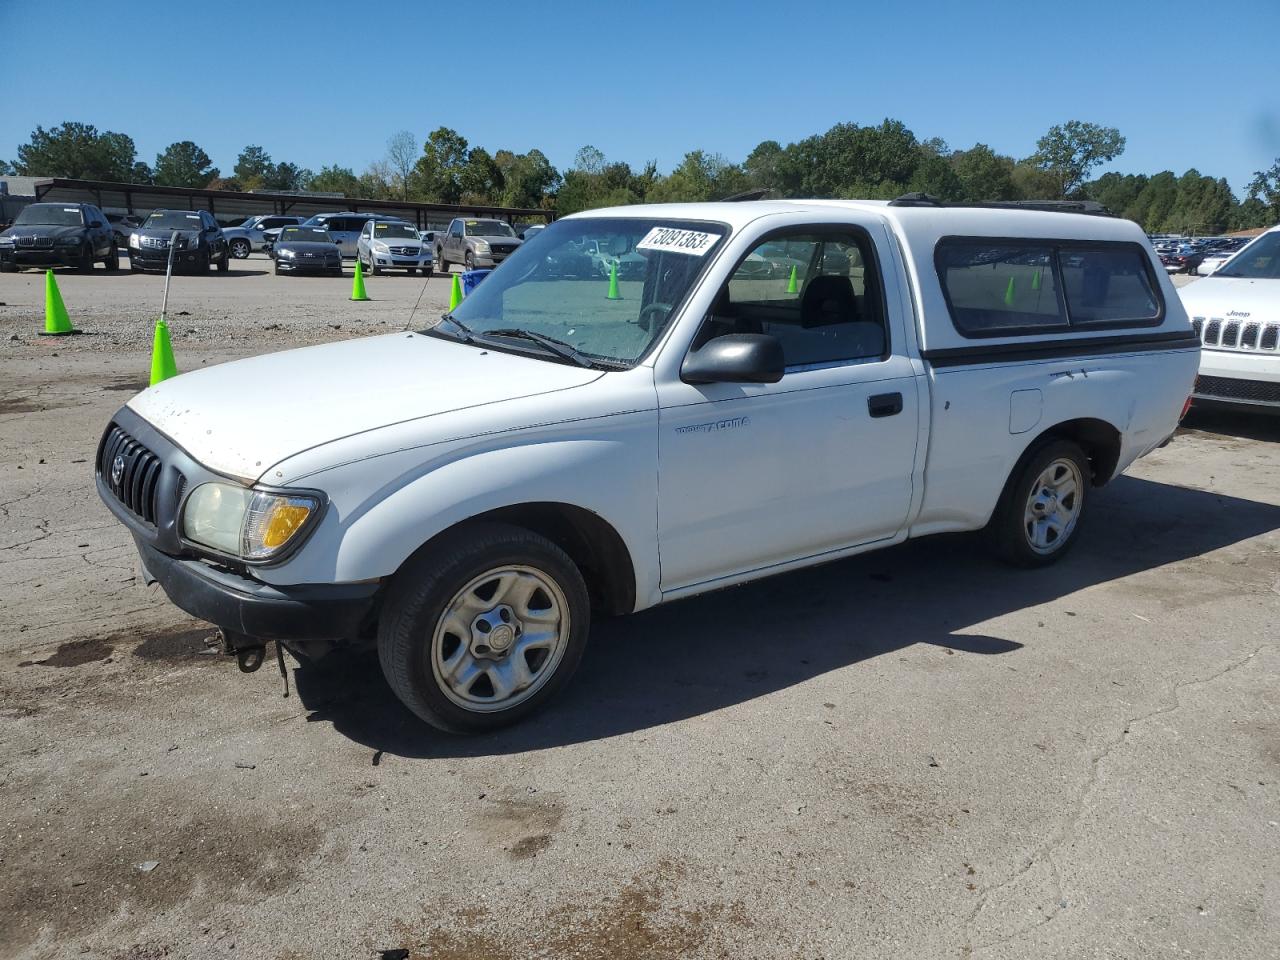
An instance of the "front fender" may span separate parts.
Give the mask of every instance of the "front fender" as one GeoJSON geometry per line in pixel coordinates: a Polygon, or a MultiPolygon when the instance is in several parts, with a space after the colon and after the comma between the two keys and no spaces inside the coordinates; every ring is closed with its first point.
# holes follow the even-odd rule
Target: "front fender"
{"type": "Polygon", "coordinates": [[[632,557],[638,606],[647,606],[658,594],[656,526],[657,460],[655,419],[651,410],[609,417],[607,429],[600,426],[570,437],[560,430],[548,435],[480,441],[461,451],[432,455],[422,449],[401,451],[317,473],[307,483],[327,492],[331,501],[327,514],[303,548],[284,565],[256,570],[265,581],[276,584],[351,582],[390,576],[424,543],[458,523],[496,509],[537,502],[566,503],[595,513],[616,530],[632,557]]]}

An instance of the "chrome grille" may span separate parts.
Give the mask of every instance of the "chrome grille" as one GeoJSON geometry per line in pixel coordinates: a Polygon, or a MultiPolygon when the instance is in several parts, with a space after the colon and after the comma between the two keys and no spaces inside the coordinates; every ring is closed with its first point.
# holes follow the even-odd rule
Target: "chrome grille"
{"type": "Polygon", "coordinates": [[[149,237],[143,236],[140,241],[142,247],[161,249],[167,249],[169,246],[169,239],[160,237],[149,237]]]}
{"type": "Polygon", "coordinates": [[[104,437],[98,463],[98,472],[115,497],[133,513],[149,524],[155,524],[157,515],[156,496],[163,465],[156,455],[120,428],[114,424],[104,437]],[[118,459],[120,466],[117,479],[116,463],[118,459]]]}
{"type": "Polygon", "coordinates": [[[23,247],[45,249],[52,248],[53,244],[53,238],[49,237],[24,236],[17,238],[18,246],[23,247]]]}
{"type": "Polygon", "coordinates": [[[390,253],[394,255],[403,256],[417,256],[419,253],[419,247],[400,246],[398,247],[389,247],[390,253]]]}
{"type": "Polygon", "coordinates": [[[1277,353],[1280,345],[1280,321],[1244,321],[1220,318],[1192,317],[1193,328],[1205,346],[1223,350],[1277,353]]]}

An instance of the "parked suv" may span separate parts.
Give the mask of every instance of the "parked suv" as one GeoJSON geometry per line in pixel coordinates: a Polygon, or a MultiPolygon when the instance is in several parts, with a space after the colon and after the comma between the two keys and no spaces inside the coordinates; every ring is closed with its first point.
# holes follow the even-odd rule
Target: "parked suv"
{"type": "MultiPolygon", "coordinates": [[[[424,329],[323,345],[199,369],[141,392],[111,418],[97,453],[97,491],[137,541],[144,573],[191,615],[217,623],[246,670],[260,664],[268,640],[318,655],[331,644],[374,642],[391,689],[423,720],[449,731],[484,731],[524,716],[561,690],[582,657],[593,613],[623,613],[935,533],[985,529],[1000,556],[1019,567],[1053,564],[1077,542],[1098,488],[1173,435],[1195,379],[1201,346],[1147,239],[1133,222],[1075,213],[849,201],[793,200],[619,207],[576,214],[553,223],[451,311],[424,329]],[[570,278],[548,265],[577,256],[588,238],[645,259],[644,275],[618,281],[570,278]],[[804,267],[775,276],[742,267],[781,248],[804,267]]],[[[734,637],[705,636],[732,658],[734,637]]]]}
{"type": "Polygon", "coordinates": [[[130,266],[132,271],[165,270],[169,260],[170,246],[176,233],[176,245],[173,260],[175,270],[184,269],[196,272],[206,272],[215,263],[219,272],[228,272],[230,252],[220,227],[209,212],[201,210],[156,210],[149,215],[140,228],[131,234],[129,241],[130,266]]]}
{"type": "Polygon", "coordinates": [[[117,247],[127,247],[128,236],[141,225],[141,220],[137,217],[132,215],[112,214],[107,214],[108,221],[112,228],[117,247]]]}
{"type": "Polygon", "coordinates": [[[499,220],[458,218],[452,220],[447,231],[436,237],[435,261],[440,272],[448,272],[450,263],[462,263],[467,270],[493,267],[504,260],[522,244],[509,224],[499,220]]]}
{"type": "Polygon", "coordinates": [[[264,233],[268,230],[278,230],[282,227],[301,223],[304,218],[297,216],[262,215],[249,218],[237,226],[223,228],[223,234],[228,244],[232,257],[239,259],[247,258],[251,252],[263,250],[265,245],[264,233]]]}
{"type": "Polygon", "coordinates": [[[407,222],[388,221],[379,219],[367,221],[364,225],[357,241],[357,258],[365,270],[374,275],[389,269],[403,269],[409,274],[414,274],[421,268],[426,276],[430,276],[433,264],[433,254],[427,243],[421,239],[415,227],[407,222]]]}
{"type": "Polygon", "coordinates": [[[92,271],[95,262],[102,262],[108,271],[119,270],[119,260],[113,230],[105,214],[96,205],[85,203],[33,203],[23,208],[17,215],[12,225],[0,233],[0,270],[10,272],[25,266],[75,266],[82,272],[92,271]]]}
{"type": "Polygon", "coordinates": [[[1225,407],[1247,412],[1280,414],[1280,227],[1275,227],[1254,239],[1210,275],[1180,289],[1181,299],[1204,346],[1194,400],[1197,406],[1225,407]]]}
{"type": "Polygon", "coordinates": [[[358,251],[358,241],[361,231],[366,223],[372,220],[383,222],[405,223],[402,218],[354,212],[317,214],[303,222],[303,226],[323,228],[328,232],[345,258],[356,258],[358,251]]]}

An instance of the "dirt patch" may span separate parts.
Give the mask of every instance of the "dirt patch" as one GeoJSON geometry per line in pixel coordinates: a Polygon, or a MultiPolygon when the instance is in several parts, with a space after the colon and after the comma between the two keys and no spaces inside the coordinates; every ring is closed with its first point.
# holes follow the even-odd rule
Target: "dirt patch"
{"type": "MultiPolygon", "coordinates": [[[[192,808],[190,792],[180,787],[150,783],[151,778],[127,789],[90,783],[48,806],[28,804],[10,827],[24,842],[5,853],[5,877],[0,883],[0,943],[17,952],[36,939],[56,944],[101,928],[119,915],[162,915],[197,895],[207,902],[254,903],[295,883],[322,842],[322,827],[259,808],[250,816],[230,818],[217,809],[192,808]],[[152,860],[159,864],[148,871],[139,868],[152,860]]],[[[158,945],[145,943],[122,956],[151,959],[158,945]]]]}
{"type": "Polygon", "coordinates": [[[34,403],[24,397],[17,397],[0,401],[0,415],[38,412],[45,409],[45,405],[34,403]]]}
{"type": "Polygon", "coordinates": [[[117,380],[103,386],[103,390],[134,393],[138,393],[149,388],[149,382],[146,380],[137,380],[129,379],[127,380],[117,380]]]}
{"type": "Polygon", "coordinates": [[[753,925],[741,903],[702,902],[690,907],[670,903],[686,874],[682,866],[664,860],[651,871],[635,876],[615,894],[598,899],[566,904],[519,923],[499,923],[485,911],[477,911],[473,905],[459,909],[447,922],[421,933],[403,927],[400,934],[412,960],[521,960],[533,956],[582,958],[588,960],[672,960],[696,955],[730,957],[734,940],[753,925]],[[517,940],[508,930],[526,931],[517,940]]]}
{"type": "Polygon", "coordinates": [[[480,814],[479,831],[487,838],[499,844],[513,861],[532,859],[551,845],[563,817],[563,809],[555,800],[499,799],[480,814]]]}
{"type": "Polygon", "coordinates": [[[185,660],[197,657],[208,657],[210,648],[205,642],[216,633],[215,627],[207,626],[183,629],[154,634],[146,639],[133,650],[133,655],[143,659],[157,661],[185,660]]]}
{"type": "Polygon", "coordinates": [[[102,661],[110,657],[114,649],[112,645],[101,639],[82,639],[61,644],[53,655],[43,660],[19,662],[19,667],[34,666],[47,666],[61,668],[74,667],[89,663],[102,661]]]}

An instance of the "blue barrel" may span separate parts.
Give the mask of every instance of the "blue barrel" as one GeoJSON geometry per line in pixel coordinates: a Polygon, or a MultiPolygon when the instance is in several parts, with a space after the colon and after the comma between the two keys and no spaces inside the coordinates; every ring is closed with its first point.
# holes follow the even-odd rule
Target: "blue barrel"
{"type": "Polygon", "coordinates": [[[478,284],[493,270],[489,269],[472,269],[474,270],[465,271],[461,274],[463,291],[464,296],[469,296],[478,284]]]}

